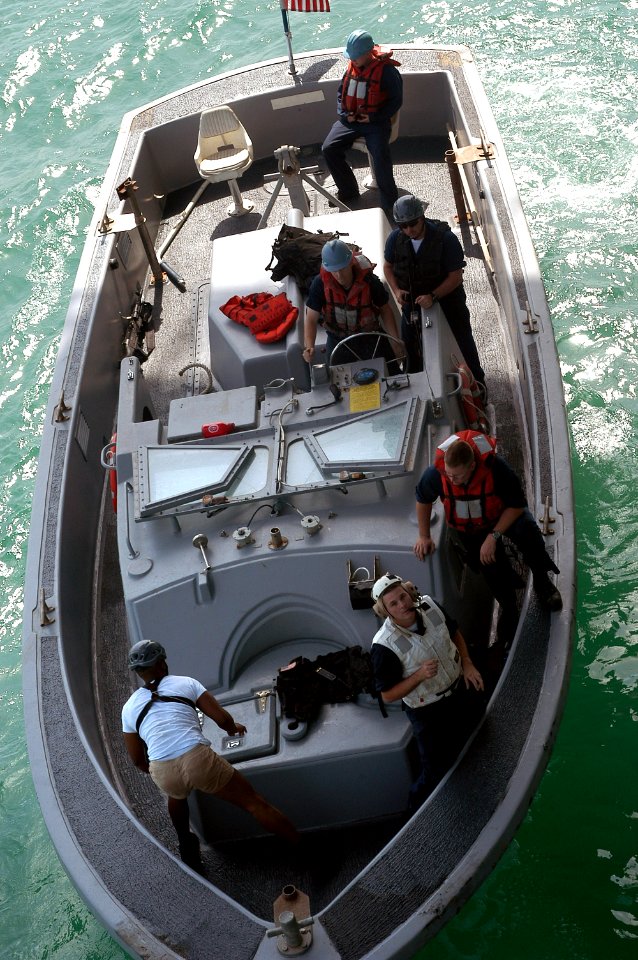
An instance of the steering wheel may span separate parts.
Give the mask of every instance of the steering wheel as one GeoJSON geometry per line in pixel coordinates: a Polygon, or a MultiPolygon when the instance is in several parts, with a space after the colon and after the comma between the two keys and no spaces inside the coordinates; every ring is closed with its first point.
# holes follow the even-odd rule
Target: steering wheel
{"type": "MultiPolygon", "coordinates": [[[[343,339],[336,345],[331,354],[328,362],[330,366],[340,363],[350,363],[354,361],[365,361],[379,356],[377,351],[382,340],[386,340],[391,344],[402,344],[401,340],[382,331],[372,331],[355,333],[343,339]],[[377,337],[371,355],[362,357],[356,349],[358,345],[352,342],[364,337],[368,340],[372,337],[377,337]],[[340,360],[336,359],[338,353],[343,350],[347,357],[340,360]]],[[[398,357],[394,356],[391,361],[384,357],[388,363],[395,362],[403,364],[407,359],[407,353],[398,357]]]]}

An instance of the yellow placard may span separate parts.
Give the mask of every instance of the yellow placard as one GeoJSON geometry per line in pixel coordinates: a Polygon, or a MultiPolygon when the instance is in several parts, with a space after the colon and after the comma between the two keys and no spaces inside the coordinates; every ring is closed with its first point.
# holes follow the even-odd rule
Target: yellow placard
{"type": "Polygon", "coordinates": [[[378,381],[374,383],[366,385],[354,385],[350,387],[350,413],[364,412],[380,408],[380,384],[378,381]]]}

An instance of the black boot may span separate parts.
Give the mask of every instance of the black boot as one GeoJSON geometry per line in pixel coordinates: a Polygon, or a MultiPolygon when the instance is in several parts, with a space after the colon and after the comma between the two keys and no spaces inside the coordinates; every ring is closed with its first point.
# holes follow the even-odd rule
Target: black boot
{"type": "Polygon", "coordinates": [[[200,845],[198,837],[191,832],[186,835],[178,838],[180,857],[185,864],[200,875],[205,876],[205,872],[200,853],[200,845]]]}
{"type": "Polygon", "coordinates": [[[550,580],[546,572],[539,574],[535,574],[533,578],[534,589],[542,606],[546,609],[553,612],[562,609],[562,598],[560,593],[556,586],[550,580]]]}

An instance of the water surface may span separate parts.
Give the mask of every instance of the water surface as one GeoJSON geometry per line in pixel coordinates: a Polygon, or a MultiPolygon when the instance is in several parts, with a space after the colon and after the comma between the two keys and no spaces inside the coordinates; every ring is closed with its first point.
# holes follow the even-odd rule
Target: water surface
{"type": "MultiPolygon", "coordinates": [[[[528,816],[497,869],[461,913],[418,957],[430,960],[634,960],[638,946],[638,780],[636,757],[638,706],[638,563],[636,497],[638,348],[636,342],[638,231],[638,1],[506,0],[370,3],[365,22],[354,0],[333,0],[332,15],[291,15],[295,49],[340,46],[352,28],[365,25],[379,41],[464,42],[473,49],[517,179],[544,275],[561,359],[572,438],[578,524],[579,586],[575,658],[569,701],[553,758],[528,816]]],[[[209,2],[114,0],[107,6],[82,0],[30,3],[5,0],[2,16],[0,138],[0,339],[3,357],[0,392],[0,956],[20,960],[118,960],[125,955],[87,911],[60,866],[41,819],[32,784],[24,737],[20,668],[21,601],[25,551],[40,432],[60,333],[86,230],[123,112],[225,69],[286,53],[277,4],[239,0],[209,2]]]]}

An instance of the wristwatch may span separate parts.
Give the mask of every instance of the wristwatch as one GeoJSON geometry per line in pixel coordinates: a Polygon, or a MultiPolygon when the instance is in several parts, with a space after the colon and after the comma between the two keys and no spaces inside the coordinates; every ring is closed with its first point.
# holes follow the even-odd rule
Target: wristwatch
{"type": "Polygon", "coordinates": [[[492,537],[497,541],[502,537],[502,532],[501,532],[497,530],[492,530],[491,533],[492,537]]]}

